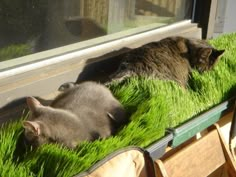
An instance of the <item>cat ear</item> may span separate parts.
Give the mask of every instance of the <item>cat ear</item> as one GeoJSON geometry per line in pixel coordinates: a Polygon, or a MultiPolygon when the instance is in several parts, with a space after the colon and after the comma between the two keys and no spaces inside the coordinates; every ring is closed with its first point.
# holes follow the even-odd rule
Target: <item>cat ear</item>
{"type": "Polygon", "coordinates": [[[41,131],[40,130],[40,126],[38,122],[30,121],[24,121],[23,123],[23,127],[27,130],[33,133],[38,136],[39,134],[40,136],[41,131]]]}
{"type": "Polygon", "coordinates": [[[226,50],[213,50],[212,54],[214,58],[217,58],[222,55],[225,51],[226,50]]]}
{"type": "Polygon", "coordinates": [[[36,111],[38,107],[42,106],[40,102],[36,99],[33,97],[27,97],[26,101],[29,109],[30,109],[31,112],[35,112],[36,111]]]}
{"type": "Polygon", "coordinates": [[[184,39],[179,39],[177,42],[177,46],[181,53],[187,53],[188,51],[188,47],[187,49],[186,43],[184,39]]]}
{"type": "Polygon", "coordinates": [[[210,59],[210,64],[213,65],[216,63],[219,58],[224,52],[226,50],[215,50],[215,48],[212,52],[210,59]]]}

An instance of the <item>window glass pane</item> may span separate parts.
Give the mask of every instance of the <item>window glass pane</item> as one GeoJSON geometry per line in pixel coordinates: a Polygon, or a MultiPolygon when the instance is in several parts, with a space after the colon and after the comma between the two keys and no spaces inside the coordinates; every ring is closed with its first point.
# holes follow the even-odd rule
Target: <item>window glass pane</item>
{"type": "Polygon", "coordinates": [[[26,55],[59,47],[119,32],[142,27],[152,24],[156,24],[156,27],[160,27],[166,25],[185,19],[190,19],[193,6],[192,0],[9,0],[0,0],[0,61],[3,61],[26,55]]]}

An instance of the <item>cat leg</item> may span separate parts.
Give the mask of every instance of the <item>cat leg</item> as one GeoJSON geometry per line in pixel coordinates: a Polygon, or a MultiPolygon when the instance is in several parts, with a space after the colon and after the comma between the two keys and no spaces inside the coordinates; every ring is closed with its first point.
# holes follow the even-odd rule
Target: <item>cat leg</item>
{"type": "Polygon", "coordinates": [[[77,83],[73,82],[67,82],[63,84],[58,88],[58,92],[59,91],[63,92],[69,89],[73,88],[77,85],[79,85],[77,83]]]}

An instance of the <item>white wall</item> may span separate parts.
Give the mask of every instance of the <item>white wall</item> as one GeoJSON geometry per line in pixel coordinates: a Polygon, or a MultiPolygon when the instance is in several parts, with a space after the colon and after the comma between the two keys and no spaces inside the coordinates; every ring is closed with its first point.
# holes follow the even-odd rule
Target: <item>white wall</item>
{"type": "Polygon", "coordinates": [[[236,16],[236,0],[228,0],[228,2],[226,8],[225,21],[224,25],[223,32],[236,32],[236,18],[235,20],[236,16]]]}
{"type": "Polygon", "coordinates": [[[236,15],[236,0],[218,0],[218,4],[216,17],[216,21],[214,29],[215,36],[221,33],[223,33],[236,32],[236,19],[235,21],[236,15]]]}

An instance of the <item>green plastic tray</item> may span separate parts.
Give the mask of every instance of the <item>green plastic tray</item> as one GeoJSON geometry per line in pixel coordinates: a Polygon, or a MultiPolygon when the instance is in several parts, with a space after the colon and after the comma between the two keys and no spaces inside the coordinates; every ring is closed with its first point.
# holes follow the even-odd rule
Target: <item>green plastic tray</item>
{"type": "Polygon", "coordinates": [[[199,115],[187,122],[180,126],[176,128],[170,129],[170,131],[172,131],[174,137],[173,138],[171,146],[174,147],[175,147],[183,143],[187,140],[194,136],[199,132],[207,128],[218,121],[221,118],[225,111],[233,105],[235,98],[236,97],[234,97],[218,105],[199,115]]]}
{"type": "Polygon", "coordinates": [[[146,150],[150,153],[150,157],[151,156],[153,160],[155,160],[161,157],[165,154],[166,148],[168,145],[173,139],[173,135],[172,133],[168,133],[168,134],[156,142],[155,142],[147,147],[146,150]]]}

